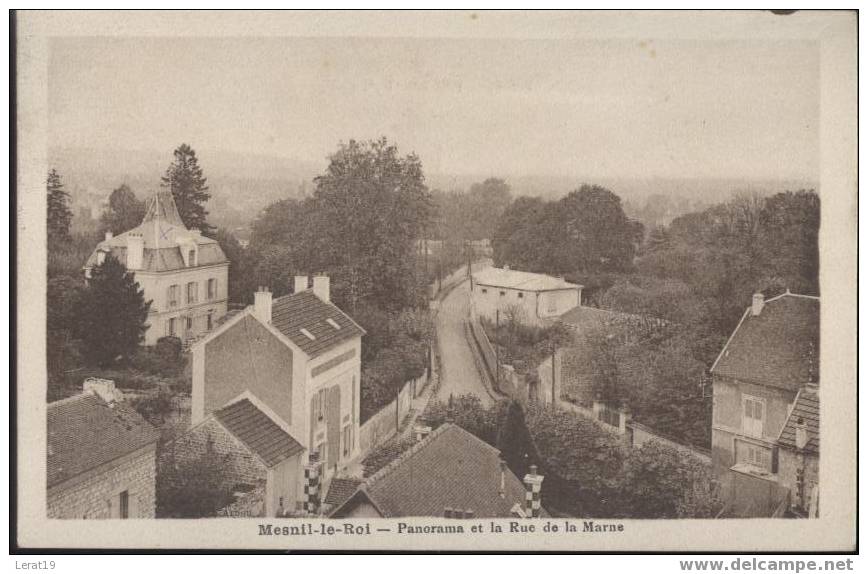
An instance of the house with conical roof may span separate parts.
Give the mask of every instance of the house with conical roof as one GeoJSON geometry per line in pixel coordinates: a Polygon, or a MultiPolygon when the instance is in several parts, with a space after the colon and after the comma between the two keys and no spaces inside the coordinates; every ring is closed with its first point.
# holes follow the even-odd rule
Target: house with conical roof
{"type": "Polygon", "coordinates": [[[218,319],[226,314],[228,302],[228,282],[229,262],[216,240],[203,236],[199,230],[188,230],[184,224],[170,192],[160,190],[148,202],[146,213],[141,224],[135,228],[116,236],[107,232],[104,240],[98,244],[84,266],[85,277],[89,278],[94,267],[102,264],[107,255],[112,255],[134,273],[136,281],[144,291],[145,299],[151,301],[144,344],[153,345],[160,337],[173,336],[185,340],[195,339],[216,327],[218,319]]]}

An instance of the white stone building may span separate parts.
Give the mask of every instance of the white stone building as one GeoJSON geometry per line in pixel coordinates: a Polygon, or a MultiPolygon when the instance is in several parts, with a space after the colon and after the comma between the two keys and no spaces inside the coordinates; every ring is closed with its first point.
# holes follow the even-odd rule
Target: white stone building
{"type": "Polygon", "coordinates": [[[508,266],[503,268],[489,267],[473,274],[471,281],[471,299],[475,315],[495,320],[498,310],[502,321],[513,315],[526,324],[541,325],[548,319],[554,318],[581,304],[581,296],[582,286],[548,275],[511,270],[508,266]]]}
{"type": "Polygon", "coordinates": [[[84,268],[86,278],[110,253],[135,274],[135,279],[144,291],[145,299],[151,301],[144,344],[153,345],[162,336],[175,336],[184,340],[193,339],[213,329],[218,321],[227,312],[229,262],[216,240],[204,236],[197,230],[188,230],[184,225],[178,212],[171,193],[161,191],[151,199],[141,225],[115,237],[107,232],[105,240],[99,243],[84,268]]]}

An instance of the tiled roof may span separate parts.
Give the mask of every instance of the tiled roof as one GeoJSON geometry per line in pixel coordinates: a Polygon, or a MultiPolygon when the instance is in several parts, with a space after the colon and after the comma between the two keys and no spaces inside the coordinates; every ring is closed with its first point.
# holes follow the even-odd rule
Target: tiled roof
{"type": "MultiPolygon", "coordinates": [[[[504,474],[505,496],[500,497],[501,469],[499,451],[460,427],[450,423],[445,423],[388,465],[367,479],[352,498],[363,494],[385,517],[420,516],[443,516],[445,507],[472,511],[476,517],[510,517],[513,506],[517,504],[523,507],[525,499],[525,486],[508,468],[504,474]]],[[[332,515],[339,515],[343,508],[337,508],[332,515]]]]}
{"type": "Polygon", "coordinates": [[[186,268],[181,253],[181,245],[195,242],[198,246],[197,267],[229,262],[217,241],[185,228],[169,192],[160,192],[154,198],[150,199],[147,212],[141,224],[135,228],[99,243],[85,264],[85,269],[97,266],[97,251],[107,251],[126,266],[127,244],[131,234],[141,235],[143,243],[143,253],[142,270],[156,272],[177,270],[186,268]]]}
{"type": "Polygon", "coordinates": [[[783,446],[796,449],[795,432],[797,424],[801,421],[806,425],[808,440],[804,449],[808,454],[819,454],[819,397],[815,391],[803,388],[798,394],[794,405],[778,439],[778,443],[783,446]]]}
{"type": "Polygon", "coordinates": [[[337,307],[320,299],[310,289],[275,299],[272,306],[272,325],[310,356],[315,357],[346,341],[364,334],[364,330],[337,307]],[[337,329],[329,323],[327,319],[331,319],[341,328],[337,329]],[[307,336],[302,329],[308,332],[313,338],[307,336]]]}
{"type": "Polygon", "coordinates": [[[133,408],[121,402],[107,403],[95,394],[85,393],[48,404],[47,415],[48,446],[47,469],[47,485],[51,487],[92,469],[140,449],[157,441],[160,435],[159,431],[142,418],[133,408]]]}
{"type": "Polygon", "coordinates": [[[583,286],[570,283],[561,278],[554,277],[547,275],[493,267],[489,267],[472,274],[474,283],[489,286],[516,289],[527,291],[543,291],[580,288],[583,286]]]}
{"type": "Polygon", "coordinates": [[[285,431],[265,413],[258,408],[248,399],[243,399],[226,406],[214,413],[218,421],[233,435],[237,438],[252,452],[261,458],[267,466],[271,467],[303,451],[304,447],[285,431]]]}
{"type": "Polygon", "coordinates": [[[818,298],[789,293],[767,300],[758,316],[753,316],[748,307],[740,324],[712,367],[713,374],[794,391],[811,382],[818,383],[819,343],[819,320],[820,304],[818,298]]]}
{"type": "Polygon", "coordinates": [[[334,477],[330,483],[328,492],[323,502],[334,507],[340,506],[350,498],[356,491],[363,480],[357,478],[347,477],[334,477]]]}

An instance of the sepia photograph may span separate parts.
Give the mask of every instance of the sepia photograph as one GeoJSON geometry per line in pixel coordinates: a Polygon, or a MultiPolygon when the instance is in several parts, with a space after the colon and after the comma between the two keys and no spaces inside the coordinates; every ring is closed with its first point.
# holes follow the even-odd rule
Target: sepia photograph
{"type": "Polygon", "coordinates": [[[16,379],[18,543],[21,547],[479,550],[850,551],[856,548],[856,15],[853,11],[756,11],[392,12],[16,12],[18,368],[16,379]]]}

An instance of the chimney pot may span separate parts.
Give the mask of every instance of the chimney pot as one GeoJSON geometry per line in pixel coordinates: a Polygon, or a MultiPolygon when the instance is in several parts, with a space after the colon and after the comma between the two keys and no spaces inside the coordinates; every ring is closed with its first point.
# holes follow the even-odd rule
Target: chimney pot
{"type": "Polygon", "coordinates": [[[294,278],[294,288],[293,292],[298,293],[307,290],[308,286],[308,276],[304,275],[296,275],[294,278]]]}
{"type": "Polygon", "coordinates": [[[313,277],[313,291],[315,295],[325,302],[330,302],[330,280],[328,275],[317,275],[313,277]]]}
{"type": "Polygon", "coordinates": [[[113,233],[111,230],[107,230],[105,233],[105,240],[107,241],[113,238],[113,233]]]}
{"type": "Polygon", "coordinates": [[[88,377],[84,382],[83,387],[84,392],[95,394],[108,403],[113,403],[122,400],[122,394],[116,388],[115,382],[111,380],[92,377],[88,377]]]}
{"type": "Polygon", "coordinates": [[[260,321],[266,324],[270,324],[272,319],[272,293],[264,287],[261,287],[254,295],[254,314],[260,321]]]}
{"type": "Polygon", "coordinates": [[[761,293],[755,293],[752,298],[751,315],[754,316],[759,316],[763,310],[764,304],[764,295],[761,293]]]}

